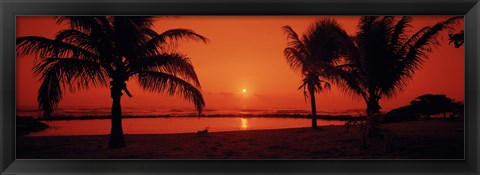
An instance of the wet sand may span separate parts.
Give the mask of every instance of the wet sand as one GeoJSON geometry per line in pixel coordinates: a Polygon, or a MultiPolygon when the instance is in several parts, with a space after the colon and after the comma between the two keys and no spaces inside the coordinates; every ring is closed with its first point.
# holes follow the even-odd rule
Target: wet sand
{"type": "Polygon", "coordinates": [[[55,136],[41,137],[17,136],[17,159],[464,159],[464,127],[463,122],[452,122],[444,120],[433,120],[429,121],[418,121],[386,124],[382,125],[396,133],[393,152],[387,152],[380,140],[370,140],[368,148],[363,148],[357,130],[348,131],[341,126],[323,126],[316,130],[308,128],[219,132],[200,135],[195,133],[175,134],[126,135],[125,139],[127,144],[127,148],[108,149],[108,135],[86,136],[55,136]]]}

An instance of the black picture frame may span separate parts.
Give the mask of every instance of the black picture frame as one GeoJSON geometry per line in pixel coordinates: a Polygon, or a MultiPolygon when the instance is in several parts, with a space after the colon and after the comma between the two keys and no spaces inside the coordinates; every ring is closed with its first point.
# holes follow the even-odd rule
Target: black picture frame
{"type": "Polygon", "coordinates": [[[479,77],[480,7],[479,0],[275,0],[197,0],[72,0],[0,0],[1,23],[1,27],[0,92],[0,174],[134,174],[355,174],[479,174],[480,170],[479,131],[480,123],[478,119],[479,109],[479,77]],[[465,160],[15,160],[15,17],[23,15],[205,15],[465,15],[465,139],[465,160]]]}

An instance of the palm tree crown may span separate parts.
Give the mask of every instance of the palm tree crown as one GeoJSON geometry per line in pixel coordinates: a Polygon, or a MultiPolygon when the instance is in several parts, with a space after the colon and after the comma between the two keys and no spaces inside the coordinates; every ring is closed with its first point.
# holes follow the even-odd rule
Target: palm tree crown
{"type": "Polygon", "coordinates": [[[345,53],[344,44],[349,38],[345,31],[340,26],[337,22],[332,19],[328,18],[319,21],[313,24],[309,27],[304,35],[300,38],[298,34],[289,26],[284,26],[283,29],[287,35],[288,45],[284,50],[284,54],[287,61],[292,69],[300,73],[303,76],[302,85],[298,88],[303,90],[306,99],[310,95],[312,108],[312,127],[316,129],[316,110],[314,94],[325,89],[330,89],[330,83],[326,80],[333,78],[332,70],[338,65],[340,59],[345,53]]]}
{"type": "Polygon", "coordinates": [[[66,89],[71,91],[88,89],[92,87],[109,87],[113,101],[112,106],[112,124],[109,148],[125,147],[121,118],[122,114],[121,105],[121,97],[124,91],[129,97],[132,97],[125,82],[134,77],[142,88],[150,92],[181,96],[187,100],[193,102],[200,115],[205,104],[203,97],[200,91],[200,85],[192,64],[187,56],[171,50],[170,41],[176,41],[180,39],[190,39],[207,42],[206,38],[189,29],[174,29],[159,33],[152,29],[153,25],[153,17],[99,16],[89,16],[85,17],[57,17],[57,23],[68,22],[71,28],[58,32],[54,39],[37,36],[17,37],[17,52],[19,57],[25,54],[37,54],[42,59],[34,67],[34,74],[40,78],[41,85],[38,91],[38,104],[44,115],[49,116],[54,111],[62,97],[63,93],[66,89]]]}
{"type": "Polygon", "coordinates": [[[411,36],[408,36],[409,27],[413,17],[405,16],[399,19],[392,16],[365,16],[360,19],[358,26],[358,31],[352,42],[346,45],[350,51],[348,62],[350,66],[348,67],[349,74],[343,74],[343,89],[349,93],[361,96],[367,104],[367,116],[371,116],[379,112],[380,108],[378,101],[384,97],[388,98],[392,97],[406,86],[408,80],[412,78],[416,70],[420,68],[422,64],[428,57],[428,53],[432,51],[432,47],[436,47],[440,44],[438,38],[440,31],[451,28],[461,17],[454,17],[438,23],[432,26],[425,26],[411,36]]]}
{"type": "Polygon", "coordinates": [[[207,42],[206,38],[188,29],[172,29],[159,34],[152,29],[153,17],[122,17],[118,16],[112,17],[96,16],[94,17],[57,17],[57,23],[68,22],[71,28],[57,32],[56,38],[52,39],[38,36],[17,37],[17,52],[19,56],[27,54],[37,54],[43,60],[34,66],[34,74],[40,77],[42,83],[39,90],[38,97],[39,108],[48,116],[52,113],[62,97],[63,91],[67,89],[71,91],[88,89],[92,87],[108,87],[116,83],[131,97],[131,94],[123,83],[131,78],[137,79],[141,87],[151,92],[162,93],[181,96],[188,100],[193,102],[200,113],[205,104],[201,92],[199,91],[200,85],[193,67],[187,56],[176,52],[167,52],[168,42],[183,39],[192,39],[207,42]],[[109,79],[113,80],[109,85],[109,79]]]}

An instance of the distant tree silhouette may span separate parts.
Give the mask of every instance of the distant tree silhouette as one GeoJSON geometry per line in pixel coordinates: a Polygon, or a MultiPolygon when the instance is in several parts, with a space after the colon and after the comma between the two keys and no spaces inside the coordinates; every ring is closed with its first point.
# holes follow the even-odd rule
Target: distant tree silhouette
{"type": "Polygon", "coordinates": [[[67,22],[71,27],[57,33],[54,39],[38,36],[29,36],[16,38],[18,56],[29,54],[36,54],[41,60],[34,67],[34,73],[41,81],[41,85],[38,91],[38,101],[39,109],[43,111],[44,116],[50,116],[57,106],[63,95],[65,90],[72,92],[79,90],[85,90],[95,87],[109,87],[113,101],[112,106],[112,123],[109,146],[110,148],[125,147],[122,126],[121,97],[124,91],[129,97],[133,97],[125,84],[131,78],[136,78],[140,86],[150,92],[161,93],[174,96],[180,96],[194,103],[200,114],[205,104],[200,89],[200,85],[193,67],[187,56],[173,51],[171,43],[181,39],[192,39],[207,42],[206,38],[189,29],[174,29],[159,33],[152,29],[153,17],[139,16],[135,17],[119,16],[92,16],[72,17],[57,17],[57,23],[67,22]]]}
{"type": "Polygon", "coordinates": [[[451,118],[455,115],[463,115],[463,104],[459,102],[456,102],[452,99],[443,94],[426,94],[415,98],[410,104],[399,108],[393,109],[384,116],[382,121],[387,123],[390,122],[417,120],[422,116],[426,119],[429,119],[431,115],[443,113],[445,118],[447,113],[452,113],[451,118]]]}
{"type": "Polygon", "coordinates": [[[449,34],[449,40],[450,40],[449,44],[454,43],[454,47],[457,48],[461,47],[464,43],[464,30],[462,30],[458,33],[453,34],[449,34]]]}
{"type": "Polygon", "coordinates": [[[417,107],[418,108],[417,112],[421,115],[425,117],[427,119],[429,119],[431,115],[437,114],[441,113],[452,112],[457,106],[453,99],[447,97],[446,95],[442,94],[434,95],[430,94],[427,94],[420,96],[411,101],[410,104],[417,107]]]}
{"type": "Polygon", "coordinates": [[[408,105],[393,109],[388,112],[383,116],[382,121],[384,123],[388,123],[404,121],[411,121],[418,120],[420,116],[418,114],[418,107],[410,104],[408,105]]]}
{"type": "Polygon", "coordinates": [[[286,60],[292,69],[300,73],[303,77],[302,84],[299,89],[303,89],[305,98],[311,97],[310,98],[312,113],[312,128],[317,128],[317,119],[316,110],[315,93],[330,89],[330,84],[327,79],[334,79],[333,72],[337,66],[336,63],[345,51],[343,49],[344,42],[350,38],[335,20],[327,18],[310,25],[305,34],[300,38],[298,34],[288,25],[283,27],[283,31],[287,34],[288,44],[287,48],[284,49],[284,53],[286,60]]]}
{"type": "MultiPolygon", "coordinates": [[[[445,29],[451,29],[457,21],[464,17],[453,17],[432,26],[425,26],[411,36],[408,36],[407,32],[413,19],[412,17],[406,16],[399,19],[392,16],[362,16],[358,25],[358,30],[351,43],[345,46],[350,48],[350,53],[347,60],[350,67],[340,74],[343,82],[339,85],[345,92],[357,95],[363,98],[366,104],[367,123],[366,132],[371,134],[379,131],[378,117],[381,109],[378,101],[382,98],[392,98],[407,85],[407,80],[412,78],[416,70],[420,69],[421,65],[428,57],[428,53],[432,51],[432,47],[438,46],[440,43],[437,38],[440,32],[445,29]]],[[[364,144],[366,144],[366,139],[364,136],[364,144]]]]}

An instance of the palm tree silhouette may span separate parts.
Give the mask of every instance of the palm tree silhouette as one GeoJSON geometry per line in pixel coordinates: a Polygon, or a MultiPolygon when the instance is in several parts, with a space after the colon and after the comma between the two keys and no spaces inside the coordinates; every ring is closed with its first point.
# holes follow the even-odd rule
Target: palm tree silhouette
{"type": "Polygon", "coordinates": [[[454,43],[454,47],[457,48],[461,47],[464,43],[464,30],[461,30],[460,32],[453,34],[449,34],[449,44],[454,43]]]}
{"type": "Polygon", "coordinates": [[[57,106],[62,97],[65,90],[72,92],[79,90],[86,90],[93,87],[110,87],[112,102],[111,130],[109,148],[125,147],[122,126],[122,119],[121,101],[122,91],[132,97],[125,83],[132,77],[137,80],[141,88],[154,93],[162,93],[173,96],[181,96],[193,103],[200,114],[205,104],[200,90],[200,85],[193,67],[188,57],[175,51],[170,42],[174,42],[183,39],[190,39],[207,42],[206,38],[189,29],[171,29],[159,34],[152,29],[154,17],[98,16],[85,16],[81,17],[57,17],[57,23],[70,23],[70,28],[59,32],[54,39],[36,36],[17,37],[17,53],[19,57],[28,54],[36,54],[42,60],[34,65],[34,75],[40,78],[41,85],[38,91],[38,106],[45,116],[50,116],[57,106]]]}
{"type": "Polygon", "coordinates": [[[283,27],[284,32],[287,34],[288,44],[287,48],[284,49],[284,55],[291,68],[295,71],[300,72],[303,78],[302,83],[298,90],[303,89],[305,98],[311,97],[310,98],[312,113],[312,128],[317,128],[317,123],[315,93],[330,89],[331,85],[328,80],[334,78],[333,73],[337,66],[341,56],[345,54],[344,43],[349,40],[349,36],[346,33],[335,20],[329,18],[318,21],[310,26],[309,27],[301,39],[296,32],[288,25],[283,27]]]}
{"type": "Polygon", "coordinates": [[[437,47],[440,43],[437,37],[440,31],[447,29],[451,29],[462,17],[453,17],[431,26],[425,26],[411,36],[408,36],[407,32],[413,17],[405,16],[399,19],[392,16],[365,16],[360,19],[358,26],[358,31],[350,43],[345,45],[349,48],[350,53],[347,60],[350,67],[341,74],[338,74],[343,82],[340,87],[348,93],[354,94],[362,97],[366,104],[367,122],[370,128],[377,126],[378,117],[381,108],[378,101],[382,98],[392,98],[407,85],[407,80],[412,78],[416,70],[420,69],[421,65],[428,57],[428,53],[432,51],[432,46],[437,47]]]}

